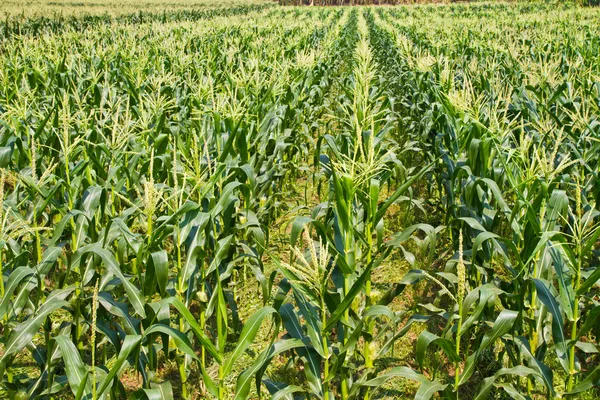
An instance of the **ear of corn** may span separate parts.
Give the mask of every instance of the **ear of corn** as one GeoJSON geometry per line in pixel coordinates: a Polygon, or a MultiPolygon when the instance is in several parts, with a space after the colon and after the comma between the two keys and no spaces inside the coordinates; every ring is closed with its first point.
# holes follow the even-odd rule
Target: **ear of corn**
{"type": "Polygon", "coordinates": [[[0,25],[0,350],[1,397],[101,399],[134,398],[283,398],[358,399],[394,398],[393,385],[402,384],[401,398],[552,398],[598,396],[599,285],[600,111],[599,18],[595,9],[538,3],[356,8],[280,7],[267,3],[189,4],[186,8],[167,0],[161,13],[149,2],[141,12],[129,13],[107,0],[107,12],[9,16],[0,25]]]}

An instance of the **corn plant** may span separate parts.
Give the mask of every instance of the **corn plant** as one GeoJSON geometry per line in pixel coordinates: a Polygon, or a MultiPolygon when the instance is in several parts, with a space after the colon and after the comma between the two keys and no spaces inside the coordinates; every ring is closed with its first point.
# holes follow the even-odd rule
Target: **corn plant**
{"type": "Polygon", "coordinates": [[[419,398],[583,398],[598,395],[598,295],[600,82],[598,17],[593,9],[574,4],[488,3],[383,7],[280,7],[260,2],[220,5],[210,2],[121,5],[108,1],[52,14],[64,5],[46,3],[36,12],[12,1],[0,7],[8,13],[0,27],[0,396],[15,399],[218,398],[331,399],[419,398]],[[395,394],[397,379],[413,381],[395,394]]]}

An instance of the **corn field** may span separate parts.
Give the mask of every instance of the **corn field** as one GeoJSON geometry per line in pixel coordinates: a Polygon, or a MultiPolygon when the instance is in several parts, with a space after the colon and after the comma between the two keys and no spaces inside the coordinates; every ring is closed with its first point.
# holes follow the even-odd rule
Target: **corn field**
{"type": "Polygon", "coordinates": [[[104,11],[86,13],[85,3],[65,3],[70,13],[48,13],[54,3],[46,3],[40,12],[8,13],[22,7],[15,1],[0,6],[5,16],[0,26],[0,399],[343,399],[594,399],[600,396],[600,20],[599,10],[570,3],[485,3],[383,7],[285,7],[266,2],[207,3],[196,7],[150,1],[138,12],[113,0],[104,11]]]}

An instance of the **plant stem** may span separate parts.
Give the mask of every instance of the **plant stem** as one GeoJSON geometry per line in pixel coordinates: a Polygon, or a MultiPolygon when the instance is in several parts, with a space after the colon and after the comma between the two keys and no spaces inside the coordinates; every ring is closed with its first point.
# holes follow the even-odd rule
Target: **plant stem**
{"type": "Polygon", "coordinates": [[[577,294],[580,285],[582,261],[581,258],[581,244],[579,244],[577,251],[578,258],[576,274],[574,285],[573,315],[573,320],[571,328],[571,345],[569,357],[569,376],[567,386],[568,391],[572,391],[575,381],[575,375],[577,371],[575,369],[575,353],[576,349],[575,344],[577,340],[577,324],[579,317],[579,302],[577,294]]]}
{"type": "MultiPolygon", "coordinates": [[[[329,372],[329,357],[328,348],[327,335],[325,331],[322,332],[323,348],[323,354],[325,355],[324,362],[323,379],[325,383],[323,384],[324,400],[329,400],[329,384],[328,380],[329,372]]],[[[327,324],[326,307],[324,299],[324,295],[321,298],[322,323],[323,330],[327,324]]]]}
{"type": "MultiPolygon", "coordinates": [[[[177,270],[179,275],[178,282],[177,295],[183,303],[183,282],[181,274],[182,270],[182,266],[181,247],[179,244],[180,235],[179,224],[176,227],[176,233],[177,263],[177,270]]],[[[177,359],[182,387],[182,392],[181,394],[183,399],[188,399],[187,380],[187,373],[185,367],[185,356],[181,351],[177,359]]],[[[180,332],[185,332],[185,323],[183,318],[179,315],[179,328],[180,332]]]]}
{"type": "MultiPolygon", "coordinates": [[[[341,375],[341,399],[343,400],[347,399],[348,395],[348,383],[347,378],[343,372],[341,375]]],[[[344,280],[345,278],[344,285],[344,295],[346,296],[350,288],[350,276],[345,274],[344,280]]],[[[344,344],[346,344],[348,336],[348,329],[349,328],[345,327],[344,336],[344,344]]],[[[349,317],[349,308],[345,310],[344,314],[347,321],[349,317]]]]}
{"type": "Polygon", "coordinates": [[[50,335],[51,321],[47,320],[45,325],[47,325],[44,330],[45,341],[46,345],[46,357],[47,379],[47,386],[49,390],[52,387],[53,383],[53,372],[51,362],[52,364],[52,346],[50,342],[50,335]]]}
{"type": "Polygon", "coordinates": [[[3,252],[0,251],[0,297],[3,297],[5,292],[4,282],[3,267],[3,252]]]}
{"type": "MultiPolygon", "coordinates": [[[[220,304],[217,307],[217,333],[218,351],[224,356],[226,339],[224,330],[220,304]]],[[[218,372],[219,380],[218,396],[219,400],[225,400],[225,389],[224,385],[225,371],[223,363],[220,363],[218,372]]],[[[215,272],[217,283],[217,296],[220,294],[222,289],[219,274],[218,267],[215,272]]]]}
{"type": "MultiPolygon", "coordinates": [[[[371,263],[372,253],[372,235],[371,224],[367,224],[365,231],[365,234],[368,246],[366,256],[366,262],[368,266],[371,263]]],[[[365,340],[364,345],[364,349],[365,367],[371,370],[374,366],[371,354],[371,340],[365,340]]],[[[365,285],[365,309],[368,309],[371,305],[371,275],[369,272],[365,285]]],[[[373,322],[371,321],[367,323],[367,331],[369,335],[373,335],[374,326],[373,322]]],[[[364,400],[370,400],[370,391],[367,386],[364,396],[364,400]]]]}
{"type": "MultiPolygon", "coordinates": [[[[456,339],[456,354],[460,357],[461,334],[462,326],[462,296],[458,296],[458,310],[459,316],[457,328],[456,339]]],[[[459,389],[460,375],[459,371],[460,367],[460,361],[455,361],[455,391],[458,400],[459,398],[459,389]]]]}

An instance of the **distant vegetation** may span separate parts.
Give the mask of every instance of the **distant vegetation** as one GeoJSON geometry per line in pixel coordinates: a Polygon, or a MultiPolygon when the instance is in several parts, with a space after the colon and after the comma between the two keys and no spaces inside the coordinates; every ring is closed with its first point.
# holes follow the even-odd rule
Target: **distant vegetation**
{"type": "Polygon", "coordinates": [[[279,0],[280,4],[285,5],[291,5],[300,6],[304,5],[321,6],[348,6],[371,5],[397,5],[420,4],[437,4],[450,3],[452,0],[279,0]]]}
{"type": "Polygon", "coordinates": [[[6,14],[14,17],[22,15],[30,17],[34,16],[43,17],[63,16],[108,15],[113,16],[143,12],[160,14],[164,12],[202,10],[229,7],[235,7],[254,4],[267,4],[273,2],[266,0],[1,0],[0,5],[0,16],[6,14]]]}

